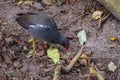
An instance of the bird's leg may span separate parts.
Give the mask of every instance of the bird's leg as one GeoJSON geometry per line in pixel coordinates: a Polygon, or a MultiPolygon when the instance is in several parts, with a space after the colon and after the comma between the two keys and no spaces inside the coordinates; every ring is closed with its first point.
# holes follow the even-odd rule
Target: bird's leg
{"type": "Polygon", "coordinates": [[[28,41],[32,43],[32,45],[33,51],[35,55],[39,55],[36,50],[35,43],[35,42],[34,38],[33,38],[28,41]]]}
{"type": "Polygon", "coordinates": [[[53,47],[53,44],[50,44],[49,50],[50,49],[54,48],[53,47]]]}

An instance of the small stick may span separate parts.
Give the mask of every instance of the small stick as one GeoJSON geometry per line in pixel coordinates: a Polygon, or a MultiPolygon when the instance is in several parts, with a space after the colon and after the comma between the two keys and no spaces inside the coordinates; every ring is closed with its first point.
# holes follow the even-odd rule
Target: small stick
{"type": "Polygon", "coordinates": [[[55,0],[52,1],[58,6],[61,6],[61,3],[60,3],[55,0]]]}
{"type": "Polygon", "coordinates": [[[66,73],[70,71],[74,65],[80,57],[82,55],[82,51],[84,46],[82,45],[81,49],[79,51],[76,55],[72,60],[68,66],[67,67],[63,67],[63,69],[66,73]]]}
{"type": "Polygon", "coordinates": [[[60,80],[58,79],[61,72],[61,65],[57,65],[55,69],[53,80],[60,80]]]}
{"type": "Polygon", "coordinates": [[[84,19],[83,24],[84,24],[90,28],[92,31],[93,29],[94,34],[93,34],[95,38],[96,41],[97,36],[97,32],[96,31],[92,26],[92,25],[85,20],[84,19]]]}
{"type": "Polygon", "coordinates": [[[108,13],[108,14],[104,16],[101,18],[100,19],[98,23],[98,31],[100,29],[103,22],[108,18],[111,13],[108,13]]]}

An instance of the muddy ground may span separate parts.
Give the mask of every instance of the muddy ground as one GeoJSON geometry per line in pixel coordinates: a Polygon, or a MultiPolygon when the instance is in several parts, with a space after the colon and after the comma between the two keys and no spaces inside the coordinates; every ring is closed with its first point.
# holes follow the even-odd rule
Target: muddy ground
{"type": "MultiPolygon", "coordinates": [[[[91,18],[92,12],[96,10],[101,10],[105,13],[103,14],[107,14],[110,12],[105,9],[105,8],[95,1],[93,0],[77,0],[76,2],[72,3],[65,3],[59,7],[57,7],[55,3],[50,6],[43,5],[39,2],[35,2],[31,7],[26,5],[15,5],[15,3],[10,0],[6,0],[6,2],[3,1],[5,0],[1,0],[0,3],[0,80],[48,80],[52,80],[54,72],[55,66],[51,59],[48,58],[45,51],[41,51],[39,45],[37,45],[41,43],[37,40],[36,45],[39,53],[40,53],[40,56],[38,57],[33,56],[31,51],[32,49],[31,44],[27,42],[31,37],[27,31],[19,25],[17,23],[15,20],[16,14],[22,12],[29,12],[27,11],[36,12],[40,12],[38,13],[44,12],[53,17],[54,18],[60,32],[65,36],[69,36],[73,39],[70,39],[70,48],[69,52],[71,53],[69,59],[61,58],[61,62],[65,65],[75,56],[80,48],[81,47],[78,40],[76,36],[79,31],[83,29],[87,32],[87,41],[84,46],[83,52],[87,52],[92,51],[92,56],[91,54],[92,61],[96,67],[100,70],[104,70],[107,75],[107,79],[110,80],[120,80],[120,21],[119,21],[114,17],[113,17],[111,13],[107,18],[102,24],[100,28],[98,26],[99,20],[96,20],[96,21],[91,18]],[[114,62],[117,67],[117,69],[113,72],[109,70],[107,66],[111,61],[114,62]],[[110,37],[115,37],[118,39],[115,41],[110,41],[110,37]]],[[[77,62],[69,73],[67,73],[61,72],[60,77],[59,75],[60,80],[88,80],[86,79],[88,78],[83,75],[89,74],[89,66],[84,66],[77,62]]],[[[63,50],[60,46],[59,50],[61,55],[65,55],[63,50]]],[[[89,80],[97,80],[95,77],[93,78],[89,78],[89,80]]]]}

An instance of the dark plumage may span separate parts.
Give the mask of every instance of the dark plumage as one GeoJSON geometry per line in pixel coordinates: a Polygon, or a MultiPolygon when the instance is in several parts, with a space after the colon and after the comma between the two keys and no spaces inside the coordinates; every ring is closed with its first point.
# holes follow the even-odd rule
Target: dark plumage
{"type": "Polygon", "coordinates": [[[57,43],[61,45],[67,49],[68,49],[69,45],[68,39],[61,35],[57,29],[56,23],[55,23],[53,19],[48,16],[44,13],[39,14],[35,13],[19,13],[18,15],[17,13],[18,17],[17,16],[16,20],[18,23],[20,25],[29,31],[29,32],[33,37],[37,39],[41,39],[47,42],[48,43],[57,43]]]}

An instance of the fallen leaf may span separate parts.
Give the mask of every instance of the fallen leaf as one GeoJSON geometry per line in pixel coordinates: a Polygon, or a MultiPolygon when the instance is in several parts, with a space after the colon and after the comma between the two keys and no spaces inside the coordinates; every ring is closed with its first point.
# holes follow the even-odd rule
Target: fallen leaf
{"type": "Polygon", "coordinates": [[[89,68],[89,72],[91,77],[95,77],[97,74],[97,72],[93,66],[89,68]]]}
{"type": "Polygon", "coordinates": [[[99,71],[96,67],[94,68],[93,64],[92,67],[88,68],[90,69],[90,77],[97,77],[98,79],[99,80],[105,80],[106,78],[106,73],[103,71],[99,71]]]}
{"type": "Polygon", "coordinates": [[[86,55],[88,54],[83,54],[79,57],[81,58],[86,59],[90,58],[86,55]]]}
{"type": "Polygon", "coordinates": [[[17,2],[17,6],[18,5],[22,4],[25,0],[18,0],[17,2]]]}
{"type": "Polygon", "coordinates": [[[80,57],[79,61],[81,65],[83,65],[87,66],[88,65],[88,61],[89,57],[87,54],[82,54],[80,57]]]}
{"type": "Polygon", "coordinates": [[[108,65],[108,69],[111,71],[115,72],[115,71],[117,68],[117,66],[112,62],[111,61],[108,65]]]}
{"type": "Polygon", "coordinates": [[[23,46],[23,50],[26,51],[30,50],[25,46],[23,46]]]}
{"type": "Polygon", "coordinates": [[[42,0],[43,3],[49,6],[50,5],[52,5],[52,0],[42,0]]]}
{"type": "Polygon", "coordinates": [[[24,5],[33,6],[33,2],[35,1],[27,1],[23,2],[24,5]]]}
{"type": "Polygon", "coordinates": [[[87,66],[88,63],[86,59],[80,59],[79,61],[81,65],[83,65],[87,66]]]}
{"type": "Polygon", "coordinates": [[[31,50],[25,55],[27,59],[28,58],[29,58],[33,56],[34,51],[32,50],[31,50]]]}
{"type": "Polygon", "coordinates": [[[93,12],[92,17],[95,21],[96,20],[100,18],[101,18],[103,12],[99,10],[97,10],[93,12]]]}
{"type": "Polygon", "coordinates": [[[58,64],[56,63],[60,64],[60,55],[58,51],[58,49],[48,49],[47,52],[48,57],[52,59],[55,64],[58,64]]]}
{"type": "Polygon", "coordinates": [[[77,35],[78,38],[81,45],[83,45],[86,41],[87,40],[86,33],[83,29],[82,31],[79,31],[77,35]]]}
{"type": "Polygon", "coordinates": [[[114,37],[110,37],[111,42],[112,41],[116,41],[118,39],[114,37]]]}

